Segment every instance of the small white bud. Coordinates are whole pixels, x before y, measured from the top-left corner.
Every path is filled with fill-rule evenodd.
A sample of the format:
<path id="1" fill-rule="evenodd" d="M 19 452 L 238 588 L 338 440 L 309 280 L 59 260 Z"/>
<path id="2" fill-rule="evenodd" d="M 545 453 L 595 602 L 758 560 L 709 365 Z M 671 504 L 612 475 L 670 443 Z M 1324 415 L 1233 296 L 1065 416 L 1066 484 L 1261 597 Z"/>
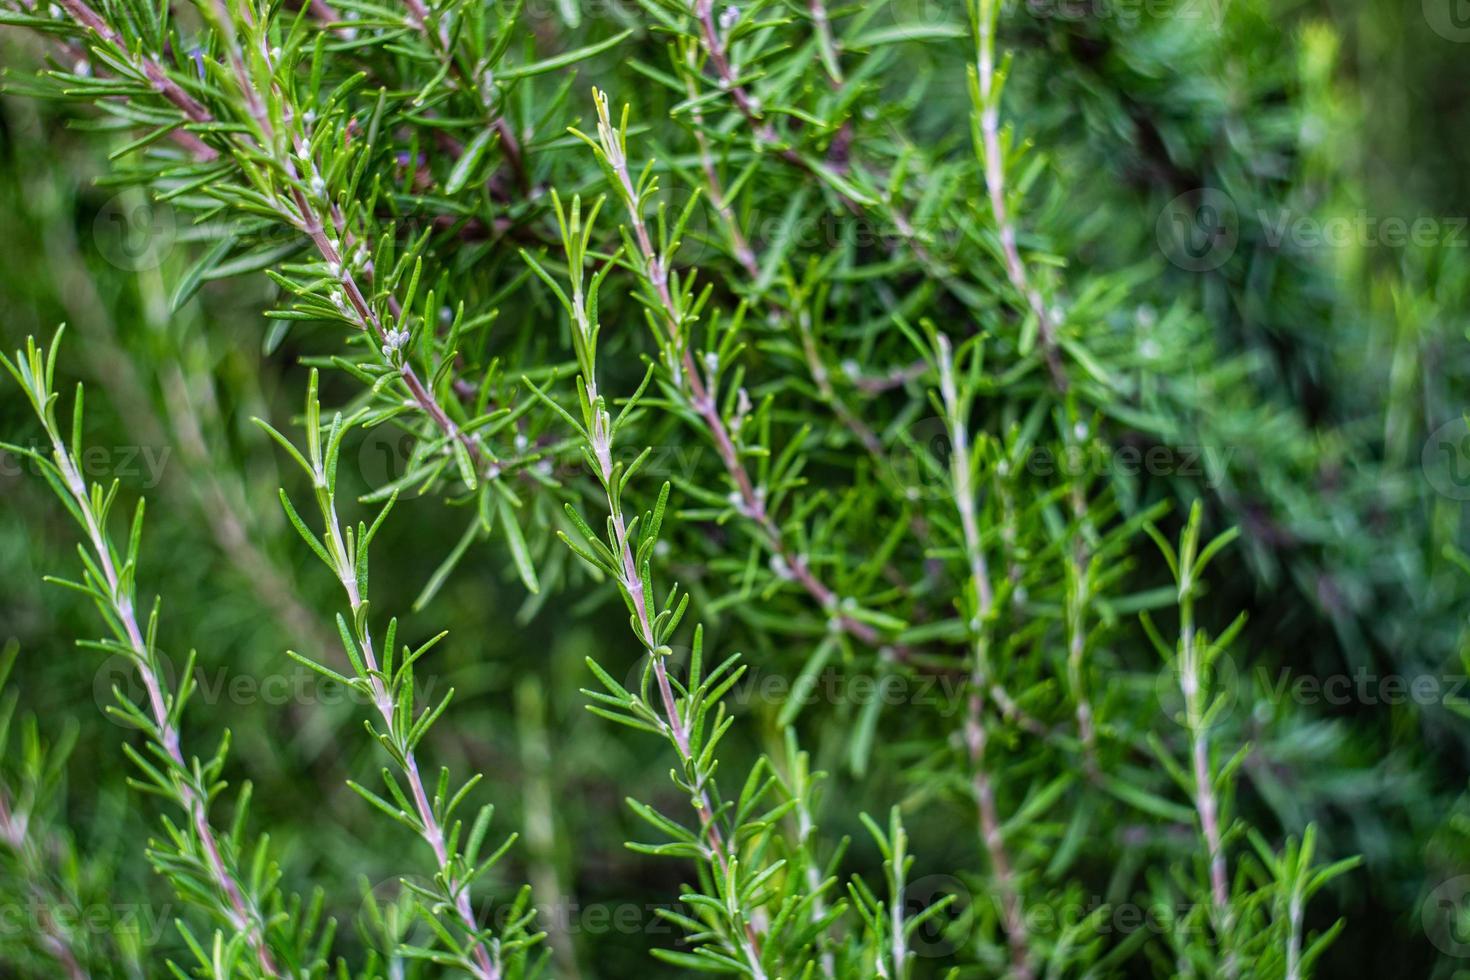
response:
<path id="1" fill-rule="evenodd" d="M 524 452 L 529 445 L 529 441 L 525 435 L 521 433 L 517 433 L 513 440 L 515 448 L 517 452 Z"/>
<path id="2" fill-rule="evenodd" d="M 383 354 L 390 359 L 410 340 L 410 332 L 406 329 L 391 330 L 386 334 L 383 346 Z"/>
<path id="3" fill-rule="evenodd" d="M 769 565 L 773 573 L 779 578 L 783 580 L 788 581 L 793 578 L 793 573 L 789 565 L 781 554 L 773 554 L 769 561 Z"/>
<path id="4" fill-rule="evenodd" d="M 720 15 L 719 22 L 721 29 L 727 32 L 733 28 L 739 21 L 741 16 L 741 11 L 737 5 L 730 5 L 723 10 Z"/>
<path id="5" fill-rule="evenodd" d="M 731 428 L 733 433 L 738 436 L 752 407 L 750 398 L 746 389 L 742 386 L 738 391 L 737 396 L 736 409 L 731 421 Z"/>
<path id="6" fill-rule="evenodd" d="M 1074 427 L 1074 434 L 1076 439 L 1080 441 L 1088 438 L 1089 430 L 1086 422 L 1078 421 Z"/>
<path id="7" fill-rule="evenodd" d="M 326 186 L 324 181 L 320 175 L 314 175 L 310 182 L 310 187 L 313 194 L 318 197 L 324 196 L 326 191 Z"/>
<path id="8" fill-rule="evenodd" d="M 704 354 L 704 361 L 707 372 L 710 376 L 717 374 L 719 369 L 719 358 L 717 353 L 711 351 Z"/>
<path id="9" fill-rule="evenodd" d="M 742 386 L 737 393 L 737 412 L 742 415 L 747 413 L 752 409 L 752 404 L 746 388 Z"/>

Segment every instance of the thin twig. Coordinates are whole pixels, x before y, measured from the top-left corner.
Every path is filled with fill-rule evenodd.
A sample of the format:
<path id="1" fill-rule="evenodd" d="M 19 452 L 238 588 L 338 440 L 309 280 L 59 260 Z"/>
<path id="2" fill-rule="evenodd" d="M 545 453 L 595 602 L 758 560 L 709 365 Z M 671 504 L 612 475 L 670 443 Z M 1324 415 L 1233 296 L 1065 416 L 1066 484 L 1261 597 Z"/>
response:
<path id="1" fill-rule="evenodd" d="M 813 333 L 810 313 L 805 309 L 795 312 L 768 290 L 761 294 L 774 316 L 796 323 L 806 364 L 822 400 L 828 404 L 841 423 L 853 434 L 868 453 L 881 464 L 887 462 L 881 440 L 848 406 L 831 383 L 830 373 L 820 359 Z M 704 131 L 703 112 L 696 107 L 692 112 L 693 130 L 710 201 L 727 232 L 736 261 L 745 273 L 752 291 L 760 286 L 761 272 L 756 254 L 740 227 L 719 176 L 708 138 Z M 693 103 L 697 94 L 691 77 L 686 77 L 686 90 Z M 691 71 L 694 53 L 691 48 L 689 55 Z M 821 8 L 820 0 L 813 0 L 813 7 Z"/>
<path id="2" fill-rule="evenodd" d="M 670 350 L 676 350 L 679 359 L 673 370 L 673 380 L 681 388 L 708 431 L 724 467 L 735 488 L 738 512 L 756 527 L 770 549 L 781 559 L 783 572 L 801 585 L 818 603 L 840 629 L 869 646 L 882 647 L 882 634 L 874 627 L 842 611 L 839 596 L 814 573 L 806 556 L 794 549 L 766 507 L 765 497 L 746 469 L 717 405 L 712 374 L 708 382 L 701 374 L 690 349 L 681 336 L 683 318 L 671 293 L 666 258 L 657 252 L 639 207 L 638 197 L 618 135 L 612 131 L 605 94 L 596 94 L 603 149 L 621 187 L 639 253 L 658 301 L 660 316 L 667 332 Z"/>
<path id="3" fill-rule="evenodd" d="M 1016 231 L 1009 214 L 1005 164 L 1000 138 L 999 99 L 996 90 L 994 19 L 987 3 L 983 5 L 978 20 L 978 82 L 981 105 L 981 129 L 984 152 L 984 173 L 991 207 L 996 223 L 1008 278 L 1036 318 L 1044 357 L 1056 389 L 1064 394 L 1069 388 L 1067 373 L 1058 351 L 1057 326 L 1040 293 L 1031 283 L 1026 267 L 1019 254 Z"/>
<path id="4" fill-rule="evenodd" d="M 528 192 L 531 188 L 521 145 L 513 129 L 502 114 L 494 112 L 477 81 L 469 77 L 450 46 L 450 40 L 442 24 L 439 31 L 432 30 L 428 23 L 430 12 L 422 0 L 404 0 L 410 14 L 410 23 L 434 49 L 435 53 L 449 69 L 450 75 L 444 79 L 450 87 L 469 93 L 479 93 L 475 99 L 485 112 L 488 124 L 497 131 L 508 163 L 522 190 Z"/>
<path id="5" fill-rule="evenodd" d="M 27 886 L 35 903 L 39 944 L 60 964 L 68 980 L 89 980 L 90 974 L 81 964 L 68 936 L 50 911 L 55 903 L 55 896 L 46 891 L 36 872 L 44 860 L 42 849 L 37 843 L 26 815 L 16 814 L 6 788 L 0 784 L 0 838 L 16 855 L 29 878 Z"/>
<path id="6" fill-rule="evenodd" d="M 995 30 L 993 0 L 983 1 L 977 15 L 977 82 L 979 91 L 985 180 L 992 212 L 997 226 L 1007 276 L 1037 322 L 1039 340 L 1054 389 L 1064 398 L 1070 388 L 1069 378 L 1060 353 L 1057 322 L 1038 289 L 1032 283 L 1017 244 L 1017 234 L 1009 212 L 1005 162 L 1001 141 L 999 116 L 1000 100 L 996 87 Z M 1079 476 L 1072 493 L 1072 506 L 1077 528 L 1070 559 L 1072 580 L 1066 620 L 1068 635 L 1068 678 L 1076 705 L 1075 712 L 1086 765 L 1090 772 L 1097 772 L 1095 722 L 1085 679 L 1085 616 L 1090 599 L 1091 559 L 1084 525 L 1088 506 Z M 1063 437 L 1070 447 L 1074 435 L 1064 427 Z"/>
<path id="7" fill-rule="evenodd" d="M 614 539 L 618 550 L 620 582 L 632 601 L 639 639 L 652 663 L 666 730 L 676 748 L 682 767 L 693 778 L 697 768 L 687 723 L 679 711 L 663 656 L 656 652 L 657 645 L 641 576 L 638 571 L 621 506 L 611 490 L 613 475 L 610 422 L 604 409 L 599 408 L 589 438 L 606 489 Z M 730 865 L 736 858 L 725 841 L 708 794 L 704 786 L 695 784 L 691 802 L 701 823 L 702 832 L 709 842 L 706 852 L 718 867 L 721 882 L 729 881 Z M 754 980 L 766 980 L 761 963 L 760 939 L 751 923 L 747 922 L 742 942 Z M 584 379 L 588 404 L 599 406 L 595 379 Z"/>
<path id="8" fill-rule="evenodd" d="M 387 344 L 388 334 L 339 249 L 325 230 L 330 221 L 345 246 L 351 244 L 336 206 L 328 208 L 326 218 L 313 207 L 300 187 L 302 181 L 293 161 L 287 156 L 278 160 L 292 182 L 292 200 L 295 210 L 279 205 L 276 212 L 282 220 L 306 234 L 330 269 L 334 267 L 347 307 L 342 311 L 349 321 L 373 338 L 379 346 Z M 153 81 L 155 89 L 194 122 L 216 122 L 208 110 L 169 78 L 157 61 L 142 52 L 131 50 L 105 21 L 83 0 L 60 0 L 71 17 L 126 58 L 146 77 Z M 496 479 L 502 471 L 476 434 L 465 432 L 456 425 L 405 358 L 397 369 L 415 404 L 447 438 L 460 442 L 466 448 L 480 478 Z M 229 13 L 216 1 L 215 14 L 226 37 L 227 54 L 250 113 L 273 149 L 266 150 L 247 140 L 251 152 L 274 152 L 271 121 L 245 67 L 237 39 L 228 33 Z M 395 297 L 388 297 L 390 308 L 397 309 Z"/>
<path id="9" fill-rule="evenodd" d="M 806 157 L 784 142 L 772 123 L 763 117 L 759 100 L 740 83 L 732 65 L 725 37 L 716 23 L 713 12 L 714 0 L 695 0 L 692 13 L 699 27 L 700 42 L 715 72 L 718 87 L 729 94 L 739 112 L 746 120 L 757 143 L 776 154 L 779 158 L 796 168 L 811 174 L 817 174 L 818 170 Z M 889 219 L 904 239 L 906 244 L 929 274 L 942 281 L 951 280 L 951 275 L 941 267 L 921 241 L 908 216 L 892 202 L 887 202 Z M 862 203 L 843 193 L 842 202 L 852 213 L 861 214 L 865 210 Z M 834 141 L 835 145 L 845 145 L 851 137 L 845 126 Z"/>
<path id="10" fill-rule="evenodd" d="M 1210 749 L 1200 701 L 1203 692 L 1200 656 L 1197 646 L 1192 602 L 1188 596 L 1189 583 L 1182 583 L 1180 593 L 1186 596 L 1181 605 L 1181 640 L 1179 676 L 1190 732 L 1192 771 L 1195 787 L 1194 802 L 1207 848 L 1212 913 L 1221 943 L 1226 943 L 1233 928 L 1233 914 L 1230 908 L 1228 874 L 1220 826 L 1220 810 L 1214 789 L 1209 760 Z M 1224 974 L 1232 979 L 1237 973 L 1233 951 L 1227 950 L 1224 965 Z"/>
<path id="11" fill-rule="evenodd" d="M 952 349 L 947 337 L 938 337 L 941 396 L 948 416 L 952 448 L 950 462 L 969 573 L 975 618 L 970 627 L 973 638 L 972 674 L 964 734 L 973 770 L 973 785 L 978 807 L 982 836 L 1000 892 L 1003 919 L 1011 951 L 1013 973 L 1020 980 L 1029 980 L 1033 975 L 1030 963 L 1030 942 L 1012 867 L 1006 847 L 993 784 L 986 761 L 988 738 L 984 723 L 985 695 L 992 685 L 989 657 L 989 636 L 994 597 L 975 510 L 975 490 L 971 479 L 972 461 L 967 425 L 954 377 Z"/>
<path id="12" fill-rule="evenodd" d="M 151 652 L 138 622 L 131 595 L 122 589 L 110 547 L 94 510 L 86 485 L 64 444 L 52 433 L 53 454 L 63 483 L 75 503 L 107 591 L 110 608 L 122 626 L 140 678 L 161 746 L 179 773 L 192 773 L 181 748 L 181 734 L 171 719 L 169 703 L 164 694 L 162 684 L 152 664 Z M 264 935 L 264 917 L 232 872 L 225 866 L 222 851 L 208 817 L 206 792 L 189 778 L 176 779 L 179 798 L 204 849 L 209 877 L 227 900 L 234 919 L 232 925 L 245 936 L 264 974 L 273 978 L 280 975 Z"/>
<path id="13" fill-rule="evenodd" d="M 477 975 L 484 980 L 499 980 L 502 970 L 479 937 L 479 928 L 471 902 L 469 884 L 456 875 L 450 861 L 446 833 L 432 807 L 413 748 L 404 744 L 400 749 L 403 760 L 402 770 L 409 785 L 410 795 L 419 820 L 421 836 L 432 850 L 447 892 L 454 898 L 455 913 L 471 939 Z M 327 521 L 327 547 L 337 564 L 338 578 L 346 594 L 353 622 L 359 624 L 361 653 L 366 666 L 373 703 L 389 733 L 399 733 L 398 705 L 385 683 L 363 607 L 366 602 L 359 589 L 357 571 L 348 557 L 348 540 L 343 534 L 335 506 L 323 506 L 324 517 Z M 318 467 L 315 475 L 318 487 L 327 486 L 327 474 Z"/>

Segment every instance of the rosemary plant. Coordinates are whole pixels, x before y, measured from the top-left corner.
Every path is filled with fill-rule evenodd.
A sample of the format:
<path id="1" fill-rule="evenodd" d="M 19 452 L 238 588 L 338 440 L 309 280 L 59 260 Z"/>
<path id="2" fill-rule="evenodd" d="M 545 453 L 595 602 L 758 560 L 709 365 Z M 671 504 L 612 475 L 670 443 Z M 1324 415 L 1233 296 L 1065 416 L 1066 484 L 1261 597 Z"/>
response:
<path id="1" fill-rule="evenodd" d="M 579 418 L 548 402 L 578 434 L 589 466 L 603 488 L 608 515 L 606 535 L 598 535 L 571 504 L 567 509 L 579 535 L 563 539 L 587 564 L 615 583 L 629 611 L 630 626 L 646 660 L 636 691 L 629 691 L 593 659 L 587 662 L 605 691 L 589 693 L 595 715 L 666 738 L 679 764 L 671 775 L 694 809 L 695 826 L 687 826 L 642 803 L 629 801 L 640 817 L 670 839 L 668 843 L 629 845 L 648 854 L 690 858 L 698 861 L 699 887 L 680 896 L 698 915 L 664 914 L 685 928 L 696 945 L 693 953 L 657 950 L 661 958 L 697 971 L 735 972 L 757 978 L 811 974 L 909 977 L 905 954 L 907 935 L 931 909 L 910 921 L 903 910 L 903 881 L 909 864 L 897 810 L 888 835 L 869 824 L 884 853 L 890 880 L 888 900 L 857 900 L 871 927 L 850 938 L 834 936 L 846 905 L 829 903 L 833 879 L 821 876 L 807 815 L 794 841 L 781 836 L 781 819 L 794 811 L 808 814 L 810 804 L 785 786 L 764 756 L 753 766 L 737 798 L 722 798 L 715 779 L 718 745 L 734 722 L 720 701 L 745 672 L 734 655 L 705 670 L 702 628 L 695 626 L 687 676 L 681 681 L 670 676 L 671 644 L 688 606 L 689 596 L 674 585 L 660 604 L 650 564 L 666 515 L 672 485 L 664 483 L 652 512 L 628 518 L 623 496 L 651 453 L 646 447 L 628 464 L 614 458 L 615 441 L 626 420 L 638 412 L 648 378 L 613 417 L 598 383 L 599 293 L 610 266 L 585 279 L 585 266 L 598 205 L 583 222 L 580 199 L 574 199 L 567 213 L 553 196 L 570 275 L 569 293 L 528 257 L 561 300 L 570 323 L 578 370 Z M 623 137 L 606 130 L 602 149 L 615 173 L 621 168 Z M 699 392 L 707 391 L 694 375 L 684 375 Z M 693 368 L 693 362 L 675 361 L 675 370 Z"/>
<path id="2" fill-rule="evenodd" d="M 1284 0 L 1133 5 L 691 0 L 183 0 L 0 0 L 8 84 L 0 162 L 0 286 L 14 343 L 69 320 L 82 341 L 76 367 L 30 341 L 3 365 L 25 399 L 0 400 L 0 487 L 17 518 L 0 528 L 1 614 L 11 695 L 0 721 L 0 907 L 34 910 L 0 934 L 0 967 L 32 975 L 585 978 L 720 973 L 762 980 L 902 980 L 1145 975 L 1280 980 L 1388 969 L 1355 921 L 1389 921 L 1420 974 L 1451 976 L 1467 846 L 1464 709 L 1451 699 L 1323 704 L 1289 692 L 1354 671 L 1445 682 L 1466 655 L 1462 352 L 1454 313 L 1468 283 L 1446 220 L 1387 260 L 1374 243 L 1325 254 L 1300 242 L 1300 223 L 1397 208 L 1357 144 L 1384 125 L 1355 71 L 1372 46 Z M 108 724 L 76 709 L 92 670 L 58 652 L 87 612 L 32 588 L 60 536 L 31 483 L 49 488 L 82 530 L 77 592 L 102 616 Z M 169 912 L 176 929 L 89 928 L 64 913 L 99 900 Z M 139 487 L 116 458 L 142 444 L 174 453 Z M 140 873 L 138 791 L 164 804 Z M 107 775 L 116 751 L 132 760 L 130 783 Z M 77 382 L 68 425 L 57 392 Z"/>
<path id="3" fill-rule="evenodd" d="M 0 363 L 25 393 L 43 427 L 51 454 L 9 445 L 7 450 L 31 459 L 83 532 L 81 580 L 54 580 L 94 601 L 111 636 L 80 644 L 104 654 L 122 656 L 135 668 L 145 694 L 141 704 L 114 687 L 115 703 L 106 709 L 146 735 L 146 755 L 126 744 L 123 748 L 140 773 L 136 788 L 169 801 L 182 819 L 163 818 L 164 837 L 151 842 L 147 854 L 156 869 L 171 880 L 180 895 L 209 912 L 213 939 L 203 942 L 181 923 L 184 938 L 207 976 L 274 976 L 317 968 L 319 904 L 286 908 L 276 890 L 278 877 L 264 838 L 251 845 L 245 835 L 250 791 L 248 782 L 239 793 L 231 826 L 222 831 L 213 823 L 212 804 L 221 791 L 229 740 L 227 731 L 213 754 L 206 758 L 185 754 L 179 724 L 192 692 L 192 650 L 177 688 L 170 690 L 155 640 L 161 603 L 155 599 L 146 617 L 140 619 L 136 597 L 136 578 L 145 512 L 141 500 L 134 513 L 125 550 L 116 546 L 107 527 L 119 487 L 86 483 L 76 462 L 82 453 L 83 400 L 80 386 L 74 400 L 70 442 L 63 434 L 57 414 L 59 394 L 53 390 L 59 332 L 48 353 L 32 341 L 12 358 L 0 355 Z"/>
<path id="4" fill-rule="evenodd" d="M 456 788 L 451 785 L 449 770 L 442 769 L 431 790 L 421 773 L 416 749 L 454 697 L 452 689 L 436 704 L 416 713 L 414 665 L 445 637 L 443 632 L 416 648 L 394 653 L 399 621 L 390 619 L 383 638 L 381 659 L 371 630 L 368 596 L 370 544 L 392 507 L 391 499 L 370 526 L 364 523 L 344 531 L 335 505 L 342 438 L 349 424 L 339 413 L 325 429 L 321 422 L 315 371 L 309 383 L 305 411 L 306 453 L 264 422 L 260 423 L 302 468 L 313 486 L 323 530 L 314 533 L 299 515 L 283 489 L 280 499 L 293 526 L 344 588 L 348 616 L 336 616 L 337 629 L 356 675 L 350 679 L 321 663 L 287 653 L 332 680 L 367 695 L 379 719 L 367 723 L 369 733 L 381 744 L 400 772 L 397 776 L 385 769 L 382 776 L 391 801 L 356 783 L 349 784 L 371 805 L 411 829 L 433 852 L 432 888 L 413 887 L 446 950 L 404 945 L 390 954 L 418 956 L 458 968 L 483 980 L 525 975 L 524 950 L 541 937 L 525 934 L 531 915 L 523 913 L 529 889 L 523 890 L 511 910 L 509 921 L 501 936 L 490 936 L 478 920 L 471 899 L 471 886 L 498 862 L 515 838 L 484 854 L 482 850 L 494 810 L 490 805 L 479 808 L 467 833 L 455 815 L 481 777 L 477 774 Z"/>

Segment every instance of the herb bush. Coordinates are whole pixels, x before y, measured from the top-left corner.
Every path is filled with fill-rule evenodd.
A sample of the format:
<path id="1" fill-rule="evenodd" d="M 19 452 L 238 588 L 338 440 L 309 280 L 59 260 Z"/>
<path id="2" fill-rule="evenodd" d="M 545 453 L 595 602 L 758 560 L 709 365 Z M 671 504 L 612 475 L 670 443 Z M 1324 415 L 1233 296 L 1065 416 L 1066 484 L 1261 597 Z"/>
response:
<path id="1" fill-rule="evenodd" d="M 5 323 L 0 620 L 0 965 L 17 976 L 625 977 L 723 973 L 758 978 L 1455 976 L 1469 954 L 1465 585 L 1464 220 L 1451 217 L 1464 191 L 1459 145 L 1426 107 L 1464 39 L 1453 16 L 1369 5 L 1349 19 L 1281 0 L 1146 5 L 664 0 L 508 3 L 6 0 L 3 225 Z"/>

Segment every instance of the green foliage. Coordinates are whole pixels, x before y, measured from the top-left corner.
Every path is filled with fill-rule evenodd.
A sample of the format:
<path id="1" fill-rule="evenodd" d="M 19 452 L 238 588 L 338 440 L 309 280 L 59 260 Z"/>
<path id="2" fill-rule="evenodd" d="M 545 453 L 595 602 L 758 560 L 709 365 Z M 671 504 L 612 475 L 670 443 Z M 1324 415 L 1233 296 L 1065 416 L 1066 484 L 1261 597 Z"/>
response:
<path id="1" fill-rule="evenodd" d="M 17 518 L 0 539 L 21 654 L 0 733 L 19 731 L 0 769 L 0 900 L 43 910 L 0 944 L 5 964 L 28 974 L 524 978 L 722 973 L 757 978 L 1167 976 L 1295 979 L 1370 970 L 1357 924 L 1389 919 L 1425 976 L 1457 962 L 1436 902 L 1465 861 L 1465 712 L 1452 705 L 1295 703 L 1272 684 L 1360 668 L 1443 679 L 1470 659 L 1456 450 L 1465 359 L 1449 329 L 1467 283 L 1448 238 L 1391 253 L 1371 243 L 1318 252 L 1280 231 L 1384 201 L 1351 145 L 1371 127 L 1336 30 L 1281 0 L 1241 0 L 1215 8 L 1207 31 L 1189 4 L 1079 17 L 979 0 L 950 5 L 640 0 L 628 4 L 206 0 L 195 2 L 0 3 L 0 19 L 33 40 L 10 87 L 48 107 L 13 136 L 17 246 L 4 288 L 16 340 L 71 320 L 76 367 L 31 340 L 4 364 L 41 428 L 4 402 L 7 457 L 41 479 L 3 483 Z M 166 935 L 81 928 L 52 913 L 125 892 L 154 907 L 179 900 Z M 108 727 L 77 708 L 90 670 L 58 651 L 100 613 Z M 81 528 L 81 574 L 50 598 L 27 585 L 63 558 L 44 487 Z M 178 449 L 148 486 L 88 462 L 139 445 Z M 139 827 L 161 818 L 148 879 L 136 871 Z M 1452 444 L 1447 473 L 1418 452 L 1426 437 Z M 63 199 L 96 173 L 108 205 Z M 100 215 L 89 241 L 66 237 L 81 213 Z M 635 915 L 609 928 L 587 913 L 610 905 Z M 83 413 L 83 377 L 113 413 Z M 58 113 L 89 133 L 77 147 L 53 125 Z M 128 784 L 105 777 L 120 752 L 135 766 Z M 259 683 L 247 699 L 210 674 Z M 57 392 L 78 381 L 68 425 Z"/>
<path id="2" fill-rule="evenodd" d="M 211 805 L 224 787 L 221 778 L 229 742 L 228 730 L 209 758 L 185 755 L 178 725 L 193 690 L 192 650 L 177 689 L 167 687 L 156 640 L 161 602 L 155 599 L 145 620 L 138 617 L 136 579 L 145 507 L 137 505 L 125 548 L 118 548 L 107 528 L 119 485 L 86 484 L 78 464 L 84 449 L 82 388 L 77 389 L 69 441 L 64 438 L 57 414 L 60 395 L 53 390 L 57 349 L 54 341 L 49 354 L 30 341 L 25 349 L 0 362 L 26 395 L 41 422 L 51 449 L 50 457 L 24 447 L 5 445 L 7 450 L 32 461 L 83 532 L 81 581 L 53 579 L 58 584 L 92 599 L 112 635 L 96 641 L 78 641 L 81 646 L 131 662 L 144 689 L 142 704 L 114 686 L 115 704 L 105 707 L 121 721 L 146 734 L 148 757 L 126 745 L 124 749 L 141 776 L 129 782 L 139 792 L 159 795 L 176 808 L 182 820 L 163 818 L 165 837 L 151 842 L 146 854 L 157 870 L 171 879 L 180 897 L 203 907 L 218 926 L 211 941 L 200 942 L 181 922 L 180 930 L 206 976 L 279 976 L 284 962 L 291 973 L 320 971 L 316 946 L 330 942 L 330 931 L 318 941 L 319 898 L 303 909 L 296 898 L 288 912 L 276 890 L 279 876 L 270 859 L 266 839 L 249 844 L 244 823 L 251 791 L 248 782 L 240 791 L 232 824 L 224 833 L 212 823 Z"/>

